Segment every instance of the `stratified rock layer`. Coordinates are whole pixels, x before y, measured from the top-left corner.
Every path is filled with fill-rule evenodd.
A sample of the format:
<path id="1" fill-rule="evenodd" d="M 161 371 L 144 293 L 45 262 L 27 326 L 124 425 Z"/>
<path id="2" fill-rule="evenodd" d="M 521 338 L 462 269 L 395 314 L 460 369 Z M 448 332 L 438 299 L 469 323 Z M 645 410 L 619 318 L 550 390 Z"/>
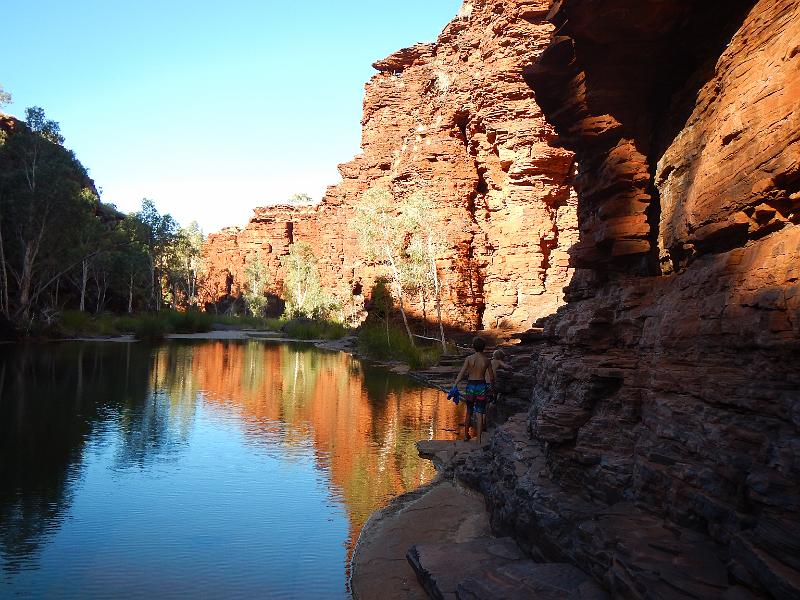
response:
<path id="1" fill-rule="evenodd" d="M 494 526 L 511 532 L 537 555 L 549 560 L 570 560 L 589 569 L 619 597 L 711 598 L 730 593 L 731 583 L 776 598 L 800 598 L 800 170 L 800 3 L 781 0 L 720 3 L 560 0 L 550 14 L 559 32 L 527 77 L 562 140 L 578 159 L 579 243 L 570 251 L 579 266 L 566 295 L 570 302 L 545 324 L 545 342 L 535 351 L 532 399 L 525 436 L 508 428 L 496 436 L 487 463 L 474 478 L 492 504 Z M 694 578 L 690 563 L 704 564 L 687 549 L 695 546 L 709 559 L 706 576 Z"/>
<path id="2" fill-rule="evenodd" d="M 260 207 L 244 229 L 228 229 L 210 236 L 204 252 L 209 270 L 205 301 L 215 301 L 227 295 L 237 296 L 246 284 L 245 267 L 259 258 L 275 276 L 274 294 L 281 295 L 282 270 L 278 261 L 292 242 L 308 242 L 319 259 L 325 285 L 346 299 L 354 291 L 358 307 L 382 269 L 367 262 L 348 224 L 364 191 L 376 185 L 390 188 L 398 201 L 416 191 L 426 193 L 446 250 L 437 261 L 444 286 L 443 307 L 447 323 L 467 329 L 504 326 L 522 328 L 555 311 L 563 299 L 563 289 L 570 279 L 567 250 L 576 240 L 576 200 L 569 185 L 573 154 L 550 144 L 555 136 L 521 76 L 522 68 L 534 61 L 547 42 L 553 26 L 544 21 L 547 1 L 516 0 L 500 3 L 481 1 L 467 3 L 434 44 L 420 44 L 397 52 L 373 65 L 379 71 L 366 86 L 361 155 L 339 168 L 344 181 L 329 189 L 321 204 L 309 207 Z M 421 303 L 414 299 L 417 316 L 423 316 Z M 426 315 L 431 318 L 432 301 L 429 297 Z"/>

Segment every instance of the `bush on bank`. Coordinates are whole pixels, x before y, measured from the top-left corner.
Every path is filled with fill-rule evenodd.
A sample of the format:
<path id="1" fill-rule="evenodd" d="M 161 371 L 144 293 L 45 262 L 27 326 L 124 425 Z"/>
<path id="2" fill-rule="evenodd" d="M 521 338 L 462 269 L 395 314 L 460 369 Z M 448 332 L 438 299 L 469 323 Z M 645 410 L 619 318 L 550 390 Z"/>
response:
<path id="1" fill-rule="evenodd" d="M 249 329 L 270 330 L 278 330 L 284 322 L 280 320 L 251 317 L 221 316 L 197 310 L 179 311 L 169 309 L 154 313 L 148 313 L 115 315 L 107 313 L 96 315 L 76 310 L 63 311 L 56 317 L 51 325 L 40 333 L 47 337 L 110 337 L 127 334 L 132 334 L 141 339 L 152 338 L 155 332 L 162 332 L 155 338 L 161 338 L 168 333 L 198 333 L 210 331 L 215 324 Z"/>
<path id="2" fill-rule="evenodd" d="M 358 330 L 358 347 L 360 352 L 369 357 L 384 360 L 398 360 L 406 363 L 413 369 L 425 368 L 434 364 L 438 361 L 442 353 L 441 347 L 437 344 L 431 345 L 412 345 L 404 328 L 392 325 L 387 328 L 382 324 L 365 324 Z"/>
<path id="3" fill-rule="evenodd" d="M 319 339 L 330 340 L 339 339 L 347 335 L 351 331 L 344 325 L 337 322 L 326 320 L 314 320 L 301 317 L 287 321 L 283 325 L 281 329 L 288 337 L 297 339 L 310 340 Z"/>

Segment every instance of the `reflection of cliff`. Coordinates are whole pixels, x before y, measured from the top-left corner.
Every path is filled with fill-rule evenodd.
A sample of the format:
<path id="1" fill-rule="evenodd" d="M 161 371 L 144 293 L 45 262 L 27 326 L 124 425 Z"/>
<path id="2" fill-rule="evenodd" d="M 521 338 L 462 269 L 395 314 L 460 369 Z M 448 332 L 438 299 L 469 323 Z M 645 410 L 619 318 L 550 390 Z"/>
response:
<path id="1" fill-rule="evenodd" d="M 350 517 L 352 542 L 369 514 L 391 497 L 414 488 L 431 477 L 433 472 L 429 463 L 419 460 L 413 443 L 430 435 L 446 436 L 443 430 L 455 430 L 456 418 L 452 405 L 441 404 L 439 391 L 418 388 L 408 389 L 408 380 L 379 371 L 371 371 L 349 355 L 342 353 L 327 353 L 300 347 L 266 345 L 259 342 L 237 343 L 216 342 L 193 346 L 170 346 L 161 350 L 155 363 L 169 362 L 171 369 L 154 369 L 164 375 L 155 384 L 169 391 L 179 384 L 192 391 L 190 395 L 200 392 L 207 402 L 240 412 L 247 434 L 254 443 L 261 443 L 265 436 L 280 440 L 287 447 L 312 443 L 320 466 L 328 472 L 335 487 L 339 489 Z M 170 354 L 181 354 L 185 359 L 172 360 Z"/>
<path id="2" fill-rule="evenodd" d="M 205 250 L 209 273 L 206 300 L 215 300 L 228 293 L 239 294 L 244 281 L 244 264 L 259 258 L 281 279 L 279 260 L 293 241 L 310 242 L 321 263 L 326 285 L 333 291 L 343 282 L 347 293 L 360 281 L 367 292 L 378 270 L 366 262 L 347 224 L 364 191 L 375 184 L 390 187 L 398 200 L 420 190 L 427 194 L 440 239 L 448 245 L 438 262 L 444 285 L 444 313 L 449 323 L 466 328 L 506 324 L 520 328 L 550 313 L 560 304 L 569 275 L 566 250 L 575 240 L 575 198 L 570 196 L 571 152 L 550 145 L 554 135 L 519 73 L 539 55 L 553 26 L 542 20 L 545 1 L 515 0 L 500 2 L 474 0 L 444 30 L 436 42 L 400 50 L 373 65 L 378 71 L 366 86 L 362 124 L 362 153 L 339 168 L 344 181 L 330 188 L 321 204 L 311 207 L 259 207 L 244 229 L 229 228 L 211 236 Z"/>
<path id="3" fill-rule="evenodd" d="M 114 344 L 60 345 L 52 344 L 45 347 L 30 345 L 0 346 L 0 555 L 12 571 L 33 556 L 57 527 L 70 502 L 71 487 L 79 476 L 84 446 L 99 422 L 108 416 L 124 412 L 130 408 L 141 406 L 146 395 L 149 358 L 146 350 L 129 344 L 119 345 Z M 108 377 L 108 373 L 116 373 L 117 377 Z"/>

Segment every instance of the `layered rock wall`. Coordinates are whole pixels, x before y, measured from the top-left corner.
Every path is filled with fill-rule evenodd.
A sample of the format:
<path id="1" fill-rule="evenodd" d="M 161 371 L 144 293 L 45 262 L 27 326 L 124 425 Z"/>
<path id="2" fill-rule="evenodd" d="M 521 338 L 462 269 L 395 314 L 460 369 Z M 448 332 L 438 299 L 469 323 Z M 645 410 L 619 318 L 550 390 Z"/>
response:
<path id="1" fill-rule="evenodd" d="M 569 286 L 568 305 L 546 324 L 546 341 L 534 352 L 534 383 L 525 439 L 509 442 L 513 425 L 496 437 L 491 468 L 479 479 L 494 509 L 496 526 L 510 528 L 537 555 L 582 563 L 620 597 L 721 598 L 734 583 L 755 593 L 785 599 L 800 595 L 800 345 L 800 4 L 784 0 L 719 3 L 562 0 L 554 3 L 550 17 L 559 28 L 548 49 L 526 73 L 539 102 L 578 161 L 579 243 L 569 251 L 580 268 Z M 696 580 L 687 564 L 695 560 L 708 572 Z"/>
<path id="2" fill-rule="evenodd" d="M 522 68 L 534 61 L 548 41 L 552 26 L 544 20 L 548 4 L 543 0 L 517 0 L 500 3 L 480 0 L 467 3 L 434 44 L 421 44 L 401 50 L 373 65 L 379 71 L 366 86 L 361 154 L 339 168 L 344 181 L 328 190 L 321 204 L 311 207 L 266 207 L 257 209 L 246 227 L 212 234 L 205 249 L 208 272 L 206 302 L 239 293 L 246 281 L 244 268 L 258 257 L 275 273 L 274 293 L 280 296 L 283 274 L 278 262 L 291 242 L 309 242 L 320 262 L 325 285 L 332 290 L 364 292 L 385 269 L 366 260 L 350 227 L 354 207 L 368 188 L 380 186 L 390 189 L 398 203 L 416 191 L 427 195 L 446 249 L 436 261 L 444 287 L 443 308 L 448 324 L 465 329 L 503 327 L 524 328 L 555 310 L 563 301 L 563 289 L 570 279 L 567 250 L 576 239 L 576 200 L 570 189 L 572 153 L 552 145 L 554 134 L 521 76 Z M 423 316 L 421 302 L 413 300 L 417 316 Z M 355 304 L 363 304 L 363 296 L 355 295 Z M 432 307 L 428 298 L 428 318 Z"/>

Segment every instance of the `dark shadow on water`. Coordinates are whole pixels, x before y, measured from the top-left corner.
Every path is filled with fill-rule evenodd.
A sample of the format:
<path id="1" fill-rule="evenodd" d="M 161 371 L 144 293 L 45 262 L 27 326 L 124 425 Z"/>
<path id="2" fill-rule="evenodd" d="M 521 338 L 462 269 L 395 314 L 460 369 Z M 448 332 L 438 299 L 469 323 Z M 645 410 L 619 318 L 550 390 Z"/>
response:
<path id="1" fill-rule="evenodd" d="M 0 345 L 0 369 L 4 375 L 0 389 L 0 524 L 0 555 L 12 573 L 21 559 L 38 552 L 50 533 L 56 528 L 71 500 L 71 487 L 80 476 L 82 455 L 86 441 L 91 437 L 93 429 L 111 414 L 120 412 L 127 407 L 141 406 L 146 396 L 150 353 L 132 344 L 53 344 L 21 344 L 17 345 Z M 98 377 L 101 372 L 115 373 L 114 379 Z"/>

